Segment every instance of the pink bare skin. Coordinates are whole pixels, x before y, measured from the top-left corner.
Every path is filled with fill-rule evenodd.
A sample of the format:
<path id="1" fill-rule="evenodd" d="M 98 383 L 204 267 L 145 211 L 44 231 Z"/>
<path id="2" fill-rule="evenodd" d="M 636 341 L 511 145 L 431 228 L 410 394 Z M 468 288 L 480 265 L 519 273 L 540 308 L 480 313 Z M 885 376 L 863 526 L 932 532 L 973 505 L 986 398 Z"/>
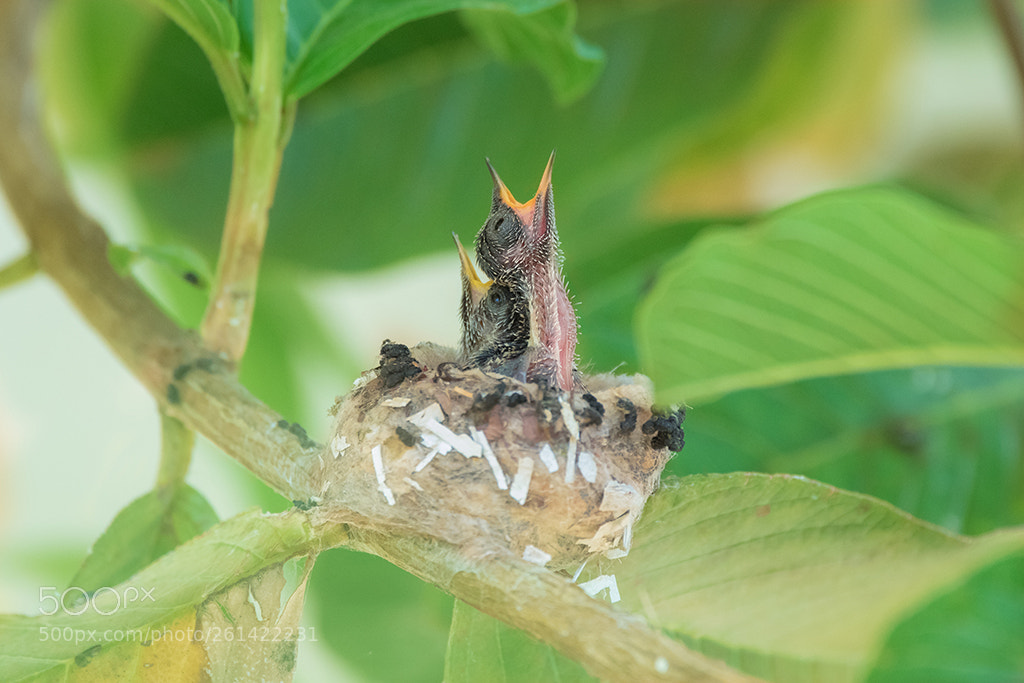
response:
<path id="1" fill-rule="evenodd" d="M 477 238 L 477 258 L 481 269 L 494 280 L 523 287 L 530 301 L 530 360 L 527 372 L 527 379 L 544 379 L 563 391 L 571 392 L 575 385 L 575 349 L 577 341 L 577 324 L 574 308 L 567 292 L 561 272 L 562 258 L 555 221 L 551 180 L 552 153 L 535 197 L 525 203 L 517 202 L 488 162 L 495 185 L 491 213 Z"/>

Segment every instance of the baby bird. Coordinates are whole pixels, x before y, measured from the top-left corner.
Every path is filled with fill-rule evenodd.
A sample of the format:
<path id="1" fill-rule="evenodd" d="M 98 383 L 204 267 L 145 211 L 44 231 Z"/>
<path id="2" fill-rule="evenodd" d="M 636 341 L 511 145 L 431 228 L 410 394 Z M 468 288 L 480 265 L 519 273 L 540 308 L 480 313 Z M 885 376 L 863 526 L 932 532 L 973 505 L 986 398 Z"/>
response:
<path id="1" fill-rule="evenodd" d="M 527 376 L 530 381 L 541 380 L 568 392 L 573 390 L 578 382 L 575 352 L 577 337 L 576 316 L 561 274 L 562 258 L 555 221 L 551 176 L 554 157 L 554 151 L 549 159 L 536 194 L 526 203 L 518 202 L 504 184 L 491 164 L 487 162 L 494 184 L 491 212 L 477 237 L 476 246 L 478 262 L 482 270 L 491 278 L 524 292 L 528 300 L 530 332 L 529 341 L 530 348 Z"/>
<path id="2" fill-rule="evenodd" d="M 525 293 L 521 288 L 494 281 L 486 282 L 482 281 L 457 236 L 453 233 L 461 261 L 462 297 L 460 311 L 462 332 L 461 343 L 461 356 L 465 367 L 479 367 L 486 370 L 525 379 L 526 364 L 523 355 L 529 345 L 530 329 L 529 306 Z"/>

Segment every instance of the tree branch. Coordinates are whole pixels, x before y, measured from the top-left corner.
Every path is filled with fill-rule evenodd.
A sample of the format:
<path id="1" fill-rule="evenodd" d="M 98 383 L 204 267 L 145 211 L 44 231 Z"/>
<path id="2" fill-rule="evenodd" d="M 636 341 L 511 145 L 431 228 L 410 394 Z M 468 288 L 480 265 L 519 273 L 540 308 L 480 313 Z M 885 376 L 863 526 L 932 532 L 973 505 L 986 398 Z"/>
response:
<path id="1" fill-rule="evenodd" d="M 49 275 L 166 412 L 202 434 L 282 494 L 292 499 L 309 499 L 314 493 L 311 483 L 319 465 L 319 447 L 303 449 L 295 435 L 277 426 L 281 416 L 254 398 L 216 356 L 202 346 L 196 334 L 180 330 L 131 279 L 119 276 L 107 261 L 107 238 L 100 226 L 79 210 L 68 190 L 59 163 L 42 130 L 35 92 L 28 82 L 30 43 L 40 6 L 35 0 L 0 2 L 0 182 L 44 272 Z M 587 596 L 566 578 L 509 556 L 507 552 L 469 554 L 468 550 L 438 540 L 407 534 L 344 510 L 315 507 L 310 515 L 316 530 L 316 550 L 341 545 L 379 555 L 470 604 L 548 642 L 566 655 L 580 660 L 591 673 L 607 680 L 751 681 L 755 680 L 694 652 L 647 625 L 643 620 Z"/>
<path id="2" fill-rule="evenodd" d="M 994 16 L 999 29 L 1005 42 L 1015 70 L 1019 95 L 1024 101 L 1024 30 L 1020 13 L 1012 0 L 989 0 L 990 11 Z"/>

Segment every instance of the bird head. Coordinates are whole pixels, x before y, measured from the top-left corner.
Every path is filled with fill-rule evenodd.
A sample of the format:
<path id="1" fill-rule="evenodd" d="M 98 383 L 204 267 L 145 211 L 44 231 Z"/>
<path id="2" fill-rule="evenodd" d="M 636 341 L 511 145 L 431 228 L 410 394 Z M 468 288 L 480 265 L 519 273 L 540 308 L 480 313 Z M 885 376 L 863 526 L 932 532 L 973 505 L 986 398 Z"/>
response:
<path id="1" fill-rule="evenodd" d="M 461 263 L 462 295 L 460 311 L 462 331 L 461 348 L 463 358 L 467 366 L 484 368 L 512 374 L 515 362 L 527 348 L 530 336 L 529 307 L 526 294 L 521 286 L 493 281 L 483 282 L 457 237 L 453 232 Z"/>
<path id="2" fill-rule="evenodd" d="M 531 271 L 545 266 L 553 258 L 557 258 L 558 239 L 555 224 L 551 176 L 554 156 L 552 152 L 537 190 L 533 197 L 526 202 L 517 202 L 488 159 L 487 163 L 494 185 L 491 211 L 477 238 L 477 256 L 481 267 L 490 278 L 506 280 L 521 279 Z"/>

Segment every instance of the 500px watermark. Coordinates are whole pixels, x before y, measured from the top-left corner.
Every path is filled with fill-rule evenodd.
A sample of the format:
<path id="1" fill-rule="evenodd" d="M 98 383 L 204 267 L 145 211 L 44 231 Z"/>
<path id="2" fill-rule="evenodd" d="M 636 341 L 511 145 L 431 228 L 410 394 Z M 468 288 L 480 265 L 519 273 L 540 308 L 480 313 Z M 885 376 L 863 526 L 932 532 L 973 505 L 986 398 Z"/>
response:
<path id="1" fill-rule="evenodd" d="M 155 602 L 154 589 L 131 586 L 119 587 L 102 587 L 90 592 L 80 587 L 72 586 L 61 591 L 55 586 L 44 586 L 39 588 L 40 613 L 46 616 L 51 616 L 60 612 L 74 616 L 80 615 L 89 610 L 104 616 L 113 614 L 122 608 L 145 602 Z"/>
<path id="2" fill-rule="evenodd" d="M 173 628 L 107 629 L 78 629 L 70 627 L 50 627 L 40 626 L 39 631 L 40 641 L 69 642 L 79 645 L 85 643 L 136 642 L 146 645 L 161 641 L 180 642 L 209 642 L 258 641 L 265 642 L 294 641 L 298 642 L 318 640 L 314 627 L 281 627 L 275 626 L 245 627 L 241 626 L 231 627 L 210 626 L 205 629 L 189 627 L 185 628 Z"/>

